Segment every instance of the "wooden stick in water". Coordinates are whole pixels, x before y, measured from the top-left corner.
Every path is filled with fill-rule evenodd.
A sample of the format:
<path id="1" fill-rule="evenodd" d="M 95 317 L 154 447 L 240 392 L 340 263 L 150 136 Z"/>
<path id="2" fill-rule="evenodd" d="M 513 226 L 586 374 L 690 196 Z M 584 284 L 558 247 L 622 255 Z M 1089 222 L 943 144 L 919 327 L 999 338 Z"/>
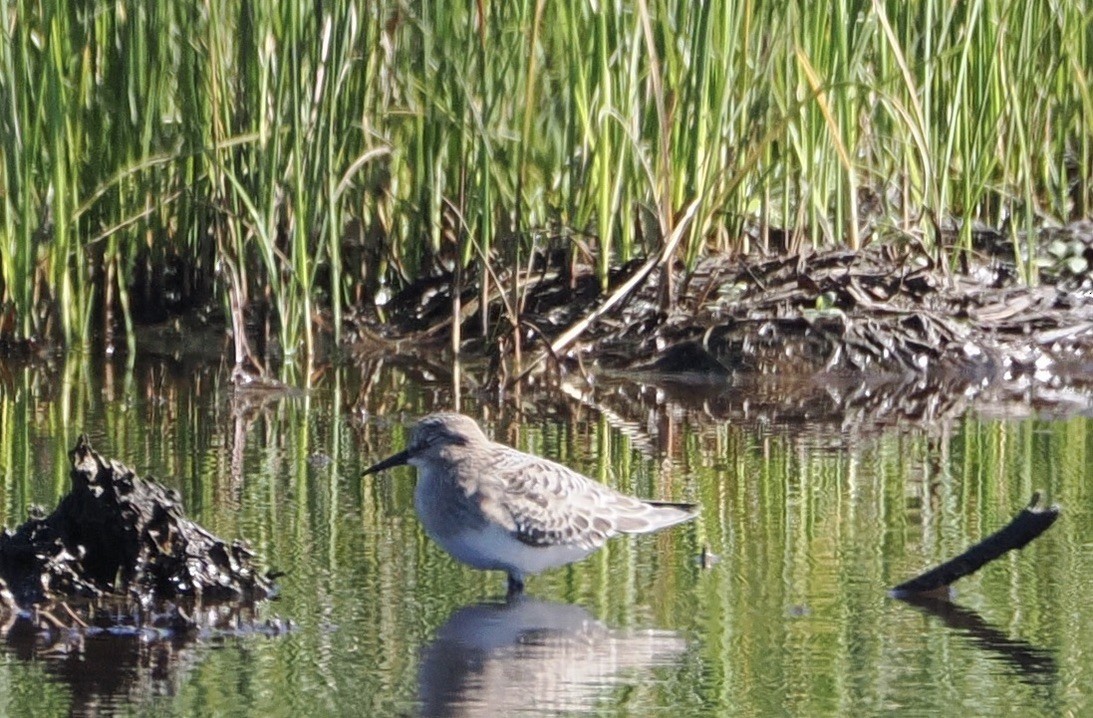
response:
<path id="1" fill-rule="evenodd" d="M 962 554 L 920 575 L 893 588 L 890 593 L 895 599 L 947 591 L 950 585 L 959 579 L 969 575 L 1011 550 L 1022 548 L 1047 530 L 1059 518 L 1060 510 L 1058 506 L 1038 508 L 1041 495 L 1037 490 L 1029 503 L 1007 526 L 970 548 Z"/>

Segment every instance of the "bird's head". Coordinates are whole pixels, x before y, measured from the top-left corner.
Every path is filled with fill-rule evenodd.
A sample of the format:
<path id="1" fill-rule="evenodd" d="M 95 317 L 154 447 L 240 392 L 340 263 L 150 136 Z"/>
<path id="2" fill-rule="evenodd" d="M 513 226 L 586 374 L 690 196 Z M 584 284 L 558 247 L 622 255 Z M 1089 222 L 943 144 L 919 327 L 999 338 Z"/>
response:
<path id="1" fill-rule="evenodd" d="M 405 449 L 375 464 L 364 471 L 365 475 L 382 471 L 397 466 L 409 464 L 418 467 L 431 461 L 451 460 L 453 451 L 489 441 L 478 425 L 472 418 L 462 414 L 445 412 L 431 414 L 421 419 L 412 429 L 409 444 Z"/>

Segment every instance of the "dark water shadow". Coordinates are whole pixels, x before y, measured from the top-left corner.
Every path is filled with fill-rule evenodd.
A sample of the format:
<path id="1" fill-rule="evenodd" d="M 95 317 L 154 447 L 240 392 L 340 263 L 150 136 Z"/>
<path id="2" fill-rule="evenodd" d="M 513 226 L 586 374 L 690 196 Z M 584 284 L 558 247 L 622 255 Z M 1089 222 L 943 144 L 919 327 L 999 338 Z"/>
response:
<path id="1" fill-rule="evenodd" d="M 1002 381 L 984 383 L 979 375 L 966 373 L 898 374 L 867 373 L 855 374 L 824 373 L 811 375 L 766 375 L 734 374 L 726 377 L 613 372 L 603 375 L 592 387 L 562 387 L 567 394 L 609 416 L 636 417 L 639 424 L 652 412 L 661 412 L 667 404 L 709 419 L 736 424 L 811 430 L 819 438 L 835 447 L 843 447 L 847 437 L 876 435 L 897 427 L 919 426 L 928 430 L 961 417 L 973 410 L 980 416 L 1005 416 L 1008 420 L 1031 417 L 1063 418 L 1090 413 L 1093 402 L 1093 385 L 1076 381 L 1056 387 L 1042 382 L 1025 383 Z"/>
<path id="2" fill-rule="evenodd" d="M 147 704 L 156 697 L 177 695 L 185 677 L 196 660 L 192 641 L 164 639 L 155 631 L 128 630 L 124 631 L 89 631 L 61 630 L 46 636 L 27 625 L 26 628 L 17 627 L 6 635 L 2 650 L 43 671 L 52 683 L 64 687 L 68 695 L 68 714 L 72 716 L 95 715 L 112 712 L 112 708 Z"/>
<path id="3" fill-rule="evenodd" d="M 688 645 L 676 632 L 660 630 L 619 631 L 605 626 L 580 606 L 523 597 L 507 603 L 489 602 L 469 605 L 455 611 L 439 630 L 436 639 L 424 649 L 418 675 L 421 716 L 502 716 L 528 712 L 552 714 L 591 710 L 615 688 L 647 683 L 650 668 L 677 664 Z"/>
<path id="4" fill-rule="evenodd" d="M 79 605 L 71 612 L 54 607 L 48 621 L 34 619 L 35 613 L 30 611 L 8 618 L 0 631 L 0 653 L 5 653 L 43 672 L 50 682 L 65 689 L 69 698 L 68 716 L 130 714 L 135 706 L 147 706 L 160 697 L 178 695 L 192 669 L 205 659 L 209 648 L 243 639 L 281 636 L 292 630 L 292 625 L 275 619 L 261 619 L 253 606 L 221 604 L 187 605 L 187 609 L 200 625 L 183 628 L 145 617 L 140 621 L 105 600 L 93 607 L 89 604 Z"/>
<path id="5" fill-rule="evenodd" d="M 897 599 L 916 608 L 923 613 L 938 618 L 948 628 L 969 639 L 972 644 L 1024 682 L 1033 685 L 1047 685 L 1055 682 L 1058 675 L 1058 665 L 1052 652 L 1019 639 L 1012 639 L 999 629 L 989 623 L 976 611 L 953 603 L 946 598 L 936 597 L 912 596 Z"/>

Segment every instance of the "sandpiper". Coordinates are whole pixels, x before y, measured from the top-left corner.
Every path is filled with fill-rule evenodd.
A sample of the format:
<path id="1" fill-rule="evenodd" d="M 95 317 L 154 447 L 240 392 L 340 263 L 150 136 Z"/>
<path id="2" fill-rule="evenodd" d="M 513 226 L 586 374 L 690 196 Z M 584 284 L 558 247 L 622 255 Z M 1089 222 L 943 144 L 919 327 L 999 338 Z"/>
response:
<path id="1" fill-rule="evenodd" d="M 644 501 L 618 492 L 560 464 L 490 441 L 471 417 L 456 413 L 437 413 L 424 417 L 413 427 L 408 448 L 366 469 L 365 475 L 408 463 L 418 470 L 414 507 L 428 535 L 459 561 L 479 569 L 506 571 L 509 597 L 522 593 L 525 576 L 583 559 L 615 535 L 653 532 L 694 518 L 698 512 L 693 504 Z"/>

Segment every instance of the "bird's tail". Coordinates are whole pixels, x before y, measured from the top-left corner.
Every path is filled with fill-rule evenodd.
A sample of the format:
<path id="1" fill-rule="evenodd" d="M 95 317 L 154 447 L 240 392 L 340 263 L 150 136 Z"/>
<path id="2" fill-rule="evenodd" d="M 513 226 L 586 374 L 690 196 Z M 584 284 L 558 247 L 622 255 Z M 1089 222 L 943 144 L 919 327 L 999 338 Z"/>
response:
<path id="1" fill-rule="evenodd" d="M 696 504 L 652 501 L 640 501 L 641 508 L 626 518 L 620 516 L 616 521 L 616 528 L 625 533 L 645 533 L 669 527 L 695 518 L 698 514 L 698 508 Z"/>
<path id="2" fill-rule="evenodd" d="M 687 503 L 653 501 L 644 502 L 655 508 L 661 510 L 660 513 L 668 516 L 675 515 L 679 517 L 678 520 L 666 525 L 671 525 L 696 518 L 699 513 L 699 508 L 697 504 Z"/>

